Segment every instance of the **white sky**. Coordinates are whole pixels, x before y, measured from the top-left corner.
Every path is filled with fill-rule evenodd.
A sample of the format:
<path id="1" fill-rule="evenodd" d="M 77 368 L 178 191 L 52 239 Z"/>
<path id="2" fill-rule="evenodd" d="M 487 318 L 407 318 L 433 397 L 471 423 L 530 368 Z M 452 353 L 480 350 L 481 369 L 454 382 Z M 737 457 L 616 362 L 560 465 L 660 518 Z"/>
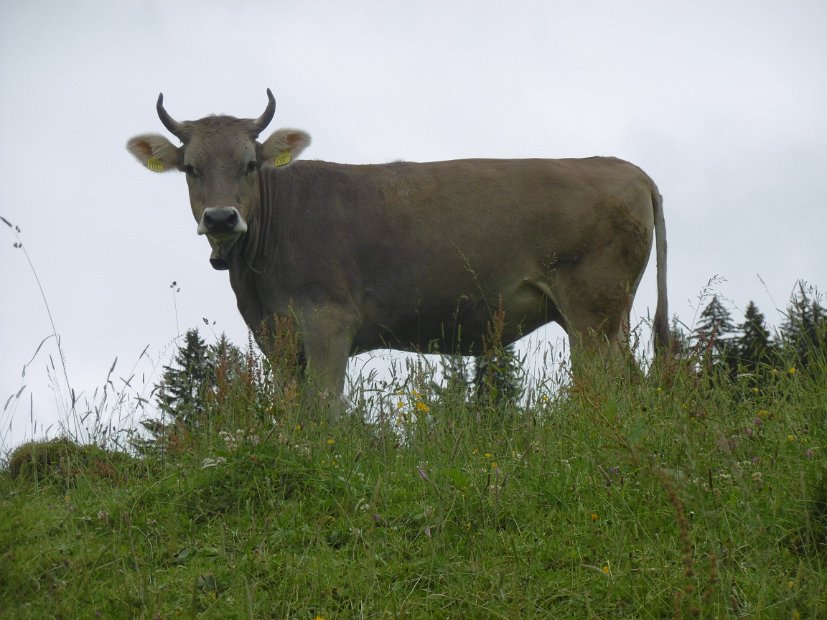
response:
<path id="1" fill-rule="evenodd" d="M 356 2 L 199 2 L 2 2 L 0 12 L 0 215 L 22 228 L 21 237 L 41 279 L 63 345 L 70 381 L 78 393 L 101 388 L 116 356 L 115 384 L 135 370 L 134 385 L 148 394 L 180 333 L 208 319 L 240 345 L 247 336 L 225 273 L 210 269 L 208 243 L 196 235 L 183 177 L 153 174 L 141 169 L 123 147 L 128 137 L 145 132 L 164 133 L 153 104 L 163 90 L 168 111 L 180 121 L 218 112 L 254 118 L 264 110 L 267 86 L 273 89 L 279 104 L 272 126 L 300 127 L 314 136 L 305 157 L 350 163 L 438 160 L 465 157 L 550 157 L 615 155 L 637 163 L 655 179 L 664 195 L 669 245 L 670 310 L 691 324 L 701 291 L 712 276 L 725 278 L 713 288 L 742 310 L 751 299 L 774 321 L 800 277 L 824 289 L 827 284 L 827 35 L 827 2 L 815 1 L 664 1 Z M 11 230 L 0 225 L 0 400 L 27 387 L 0 415 L 0 451 L 51 426 L 55 435 L 58 404 L 46 370 L 50 355 L 58 362 L 53 340 L 45 343 L 22 379 L 21 370 L 52 330 L 37 285 Z M 645 316 L 656 300 L 652 265 L 637 296 L 636 316 Z M 557 341 L 559 330 L 543 337 Z"/>

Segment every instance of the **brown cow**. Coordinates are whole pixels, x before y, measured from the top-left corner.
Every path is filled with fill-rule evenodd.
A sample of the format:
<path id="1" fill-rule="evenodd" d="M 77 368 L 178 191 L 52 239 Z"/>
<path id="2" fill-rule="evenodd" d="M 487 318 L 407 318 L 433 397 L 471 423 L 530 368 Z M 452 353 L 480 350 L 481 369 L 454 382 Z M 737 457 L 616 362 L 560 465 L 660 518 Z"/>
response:
<path id="1" fill-rule="evenodd" d="M 295 161 L 311 141 L 307 132 L 280 128 L 261 144 L 256 139 L 273 118 L 276 102 L 268 88 L 269 105 L 257 120 L 218 116 L 177 123 L 164 109 L 162 94 L 156 108 L 163 125 L 183 143 L 178 147 L 159 134 L 132 137 L 126 148 L 152 171 L 185 171 L 197 230 L 211 241 L 213 268 L 228 269 L 240 312 L 253 334 L 260 334 L 262 325 L 273 328 L 275 317 L 291 314 L 298 324 L 304 366 L 322 393 L 342 394 L 348 356 L 377 348 L 478 354 L 492 314 L 500 305 L 506 319 L 502 341 L 509 343 L 553 320 L 565 328 L 574 354 L 589 348 L 622 353 L 631 303 L 649 258 L 654 230 L 656 237 L 658 303 L 654 320 L 655 343 L 664 347 L 668 341 L 665 228 L 661 197 L 653 181 L 636 166 L 616 158 L 495 160 L 483 159 L 373 165 L 350 165 L 317 161 Z"/>

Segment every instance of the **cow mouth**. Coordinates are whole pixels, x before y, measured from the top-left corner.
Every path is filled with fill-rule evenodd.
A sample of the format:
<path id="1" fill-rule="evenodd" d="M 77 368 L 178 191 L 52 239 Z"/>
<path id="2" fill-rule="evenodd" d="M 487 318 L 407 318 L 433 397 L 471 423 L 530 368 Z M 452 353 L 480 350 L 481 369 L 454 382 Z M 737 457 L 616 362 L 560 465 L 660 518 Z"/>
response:
<path id="1" fill-rule="evenodd" d="M 212 267 L 216 270 L 228 270 L 229 266 L 228 262 L 222 257 L 216 258 L 212 256 L 209 260 Z"/>
<path id="2" fill-rule="evenodd" d="M 225 257 L 225 255 L 232 245 L 232 240 L 229 243 L 216 241 L 212 236 L 207 236 L 212 250 L 209 260 L 212 267 L 216 270 L 225 270 L 229 269 L 229 264 Z"/>

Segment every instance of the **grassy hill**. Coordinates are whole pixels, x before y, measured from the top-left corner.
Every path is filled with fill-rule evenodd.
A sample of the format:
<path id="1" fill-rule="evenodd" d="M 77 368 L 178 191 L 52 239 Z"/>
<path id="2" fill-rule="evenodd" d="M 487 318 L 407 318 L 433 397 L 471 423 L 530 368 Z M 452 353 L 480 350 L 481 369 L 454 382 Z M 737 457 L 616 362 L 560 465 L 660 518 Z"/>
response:
<path id="1" fill-rule="evenodd" d="M 0 616 L 6 618 L 612 618 L 706 617 L 827 618 L 827 364 L 805 370 L 788 367 L 731 381 L 681 370 L 668 382 L 610 380 L 598 369 L 575 388 L 540 399 L 526 410 L 481 407 L 428 394 L 427 389 L 399 388 L 380 423 L 364 424 L 355 416 L 334 426 L 309 420 L 288 390 L 262 400 L 247 389 L 230 390 L 197 425 L 171 433 L 161 454 L 140 459 L 66 441 L 21 446 L 0 478 Z"/>

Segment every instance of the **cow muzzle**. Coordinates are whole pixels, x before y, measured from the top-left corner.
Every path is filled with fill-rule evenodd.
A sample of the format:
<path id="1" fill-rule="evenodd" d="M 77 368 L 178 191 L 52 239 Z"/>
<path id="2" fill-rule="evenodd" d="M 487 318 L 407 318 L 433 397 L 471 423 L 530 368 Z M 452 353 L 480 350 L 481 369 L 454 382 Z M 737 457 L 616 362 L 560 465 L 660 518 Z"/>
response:
<path id="1" fill-rule="evenodd" d="M 247 225 L 236 207 L 211 207 L 205 209 L 199 222 L 197 230 L 198 234 L 205 235 L 218 241 L 223 241 L 241 234 L 247 232 Z"/>

